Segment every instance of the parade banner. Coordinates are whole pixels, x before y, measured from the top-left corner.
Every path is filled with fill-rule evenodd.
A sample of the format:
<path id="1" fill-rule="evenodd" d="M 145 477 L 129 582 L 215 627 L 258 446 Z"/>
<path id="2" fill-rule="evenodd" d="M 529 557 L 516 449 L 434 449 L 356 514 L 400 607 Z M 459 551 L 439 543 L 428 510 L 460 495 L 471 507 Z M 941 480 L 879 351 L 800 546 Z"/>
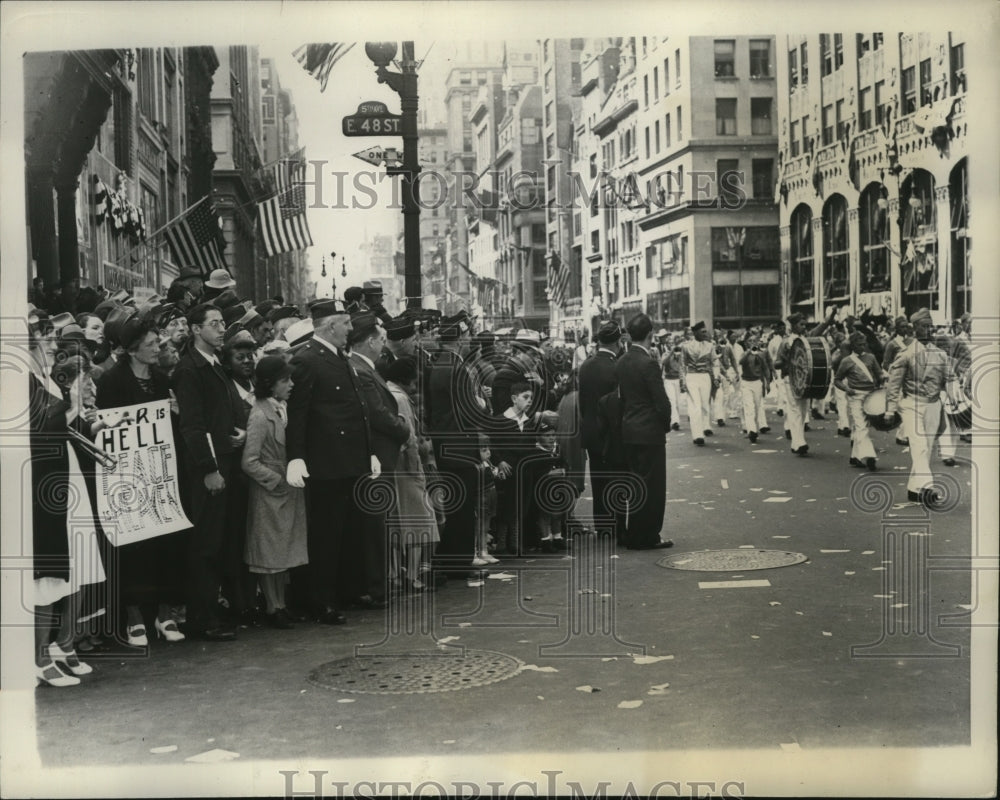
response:
<path id="1" fill-rule="evenodd" d="M 169 400 L 98 410 L 98 418 L 109 425 L 97 434 L 95 445 L 109 457 L 96 466 L 98 513 L 104 531 L 114 546 L 121 546 L 182 530 L 191 526 L 182 508 L 179 494 L 177 456 L 171 423 Z"/>

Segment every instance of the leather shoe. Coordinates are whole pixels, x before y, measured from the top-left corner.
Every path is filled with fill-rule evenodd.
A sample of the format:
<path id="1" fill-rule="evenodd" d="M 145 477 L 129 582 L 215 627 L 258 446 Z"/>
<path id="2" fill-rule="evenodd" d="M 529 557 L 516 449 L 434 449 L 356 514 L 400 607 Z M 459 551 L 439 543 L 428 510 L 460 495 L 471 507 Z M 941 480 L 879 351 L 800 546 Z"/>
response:
<path id="1" fill-rule="evenodd" d="M 713 436 L 714 432 L 710 429 L 705 429 L 703 432 L 706 437 L 709 436 Z"/>
<path id="2" fill-rule="evenodd" d="M 631 548 L 637 550 L 646 550 L 665 549 L 673 547 L 673 541 L 668 539 L 651 544 L 638 546 Z"/>
<path id="3" fill-rule="evenodd" d="M 769 426 L 764 426 L 760 428 L 759 433 L 763 434 L 767 434 L 771 430 Z"/>
<path id="4" fill-rule="evenodd" d="M 346 624 L 347 620 L 345 616 L 340 612 L 336 610 L 329 610 L 322 613 L 318 619 L 321 624 L 334 625 L 341 625 Z"/>
<path id="5" fill-rule="evenodd" d="M 791 438 L 791 431 L 786 429 L 785 432 L 785 438 L 788 440 L 792 439 Z"/>
<path id="6" fill-rule="evenodd" d="M 875 457 L 869 457 L 865 459 L 865 463 L 868 470 L 873 472 L 877 470 L 877 463 Z"/>
<path id="7" fill-rule="evenodd" d="M 758 439 L 758 435 L 757 432 L 750 432 L 749 435 L 749 441 L 752 443 L 757 443 Z"/>
<path id="8" fill-rule="evenodd" d="M 956 463 L 955 459 L 951 458 L 943 459 L 943 465 L 950 467 L 955 467 Z"/>
<path id="9" fill-rule="evenodd" d="M 670 428 L 674 431 L 679 431 L 680 427 L 679 423 L 674 422 Z"/>
<path id="10" fill-rule="evenodd" d="M 850 466 L 857 467 L 863 467 L 864 465 L 859 459 L 855 457 L 851 457 L 849 462 Z"/>
<path id="11" fill-rule="evenodd" d="M 231 641 L 236 640 L 237 634 L 235 629 L 227 627 L 220 626 L 215 628 L 205 629 L 199 633 L 198 638 L 208 641 Z"/>
<path id="12" fill-rule="evenodd" d="M 273 614 L 267 615 L 267 620 L 270 626 L 279 629 L 290 629 L 295 627 L 289 614 L 285 608 L 278 608 Z"/>
<path id="13" fill-rule="evenodd" d="M 703 438 L 700 437 L 693 440 L 693 443 L 698 446 L 704 446 L 705 442 Z"/>
<path id="14" fill-rule="evenodd" d="M 798 456 L 803 456 L 807 455 L 808 451 L 808 445 L 803 445 L 798 448 L 791 451 Z"/>

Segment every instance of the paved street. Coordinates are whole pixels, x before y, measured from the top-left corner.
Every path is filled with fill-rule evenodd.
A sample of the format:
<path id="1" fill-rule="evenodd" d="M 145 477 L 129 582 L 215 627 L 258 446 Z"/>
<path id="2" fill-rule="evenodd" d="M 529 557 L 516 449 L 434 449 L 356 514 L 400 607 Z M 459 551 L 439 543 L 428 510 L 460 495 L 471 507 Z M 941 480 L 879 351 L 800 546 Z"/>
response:
<path id="1" fill-rule="evenodd" d="M 45 765 L 176 763 L 214 747 L 240 754 L 240 760 L 408 755 L 453 755 L 516 751 L 587 751 L 745 748 L 963 745 L 970 739 L 968 630 L 940 625 L 939 615 L 962 614 L 971 600 L 968 572 L 933 572 L 928 595 L 913 594 L 907 581 L 886 590 L 883 579 L 900 580 L 882 543 L 880 514 L 860 511 L 851 501 L 850 481 L 867 473 L 847 468 L 848 440 L 835 436 L 835 420 L 812 423 L 810 458 L 791 456 L 775 415 L 774 430 L 752 449 L 733 422 L 698 449 L 683 430 L 668 439 L 668 496 L 666 532 L 677 544 L 671 551 L 621 551 L 603 563 L 616 572 L 614 590 L 569 584 L 568 559 L 553 556 L 500 564 L 493 572 L 518 565 L 530 570 L 517 579 L 487 579 L 481 588 L 454 581 L 433 596 L 434 634 L 451 645 L 503 653 L 530 666 L 507 680 L 459 691 L 428 694 L 360 694 L 335 691 L 306 682 L 310 670 L 382 639 L 384 613 L 351 611 L 349 625 L 337 628 L 302 623 L 293 630 L 249 629 L 234 643 L 153 644 L 148 658 L 116 654 L 89 659 L 97 669 L 78 690 L 37 690 L 39 748 Z M 759 571 L 698 572 L 658 567 L 662 557 L 700 549 L 786 549 L 808 557 L 799 565 Z M 565 639 L 570 600 L 598 601 L 614 603 L 617 644 L 604 637 L 588 644 L 603 657 L 561 658 L 541 655 L 538 647 Z M 921 597 L 929 600 L 923 621 L 910 617 L 910 628 L 962 649 L 945 658 L 851 657 L 851 646 L 878 643 L 884 628 L 883 615 L 917 614 Z M 970 553 L 969 465 L 963 461 L 951 471 L 964 490 L 956 511 L 932 517 L 925 532 L 933 556 Z M 917 505 L 904 504 L 907 457 L 888 434 L 877 434 L 881 473 L 897 499 L 888 522 L 919 513 Z M 928 645 L 929 638 L 913 634 L 882 652 L 908 656 Z M 518 612 L 518 595 L 524 611 L 559 615 L 559 627 L 512 627 L 541 620 Z M 699 588 L 699 581 L 768 581 L 761 587 Z M 576 546 L 579 556 L 597 540 L 587 536 Z M 178 750 L 158 756 L 149 749 L 171 744 Z M 480 601 L 484 608 L 462 623 L 448 616 L 474 613 Z M 642 701 L 636 708 L 618 707 L 624 701 Z M 931 643 L 934 655 L 948 654 Z"/>

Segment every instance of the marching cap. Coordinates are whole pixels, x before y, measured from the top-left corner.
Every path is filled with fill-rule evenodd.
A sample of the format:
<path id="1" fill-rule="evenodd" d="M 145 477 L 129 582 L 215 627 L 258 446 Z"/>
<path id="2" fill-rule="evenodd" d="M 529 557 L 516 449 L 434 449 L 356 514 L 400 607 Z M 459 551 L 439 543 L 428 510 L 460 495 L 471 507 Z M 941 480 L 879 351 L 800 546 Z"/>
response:
<path id="1" fill-rule="evenodd" d="M 256 342 L 251 334 L 240 326 L 235 326 L 226 332 L 225 337 L 224 349 L 230 350 L 237 349 L 256 349 Z"/>
<path id="2" fill-rule="evenodd" d="M 291 325 L 285 332 L 285 338 L 290 347 L 294 347 L 305 342 L 314 335 L 313 319 L 307 318 L 298 321 Z"/>
<path id="3" fill-rule="evenodd" d="M 849 340 L 850 344 L 853 345 L 857 343 L 866 344 L 867 342 L 867 338 L 863 333 L 859 331 L 855 331 L 850 335 Z"/>
<path id="4" fill-rule="evenodd" d="M 213 289 L 224 290 L 235 286 L 236 282 L 227 270 L 223 269 L 216 269 L 211 272 L 209 280 L 205 282 L 205 286 Z"/>
<path id="5" fill-rule="evenodd" d="M 597 333 L 598 342 L 602 344 L 613 344 L 617 342 L 621 339 L 622 331 L 617 321 L 612 320 L 603 323 Z"/>
<path id="6" fill-rule="evenodd" d="M 384 325 L 388 339 L 392 341 L 401 341 L 409 338 L 415 335 L 415 328 L 413 319 L 398 317 L 389 320 Z"/>
<path id="7" fill-rule="evenodd" d="M 805 320 L 804 315 L 798 312 L 789 315 L 788 322 L 793 325 Z"/>
<path id="8" fill-rule="evenodd" d="M 693 325 L 692 324 L 691 330 L 694 332 L 706 329 L 705 321 L 700 321 Z"/>
<path id="9" fill-rule="evenodd" d="M 909 323 L 908 318 L 904 315 L 899 315 L 894 321 L 894 326 L 897 328 L 906 327 Z"/>
<path id="10" fill-rule="evenodd" d="M 334 298 L 324 298 L 313 303 L 310 307 L 310 314 L 313 321 L 337 314 L 345 314 L 349 313 L 343 302 Z"/>
<path id="11" fill-rule="evenodd" d="M 921 308 L 912 314 L 909 319 L 910 323 L 916 324 L 918 322 L 923 321 L 932 322 L 932 316 L 928 308 Z"/>
<path id="12" fill-rule="evenodd" d="M 270 311 L 267 315 L 267 319 L 272 323 L 276 323 L 279 320 L 295 316 L 297 318 L 299 315 L 298 307 L 287 305 L 285 306 L 279 306 Z"/>

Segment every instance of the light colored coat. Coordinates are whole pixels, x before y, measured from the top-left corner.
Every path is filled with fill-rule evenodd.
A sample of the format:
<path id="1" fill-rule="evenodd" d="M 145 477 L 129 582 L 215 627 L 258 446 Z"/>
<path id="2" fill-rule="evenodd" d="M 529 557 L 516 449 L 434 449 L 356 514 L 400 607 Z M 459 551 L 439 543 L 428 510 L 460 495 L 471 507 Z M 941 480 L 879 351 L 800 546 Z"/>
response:
<path id="1" fill-rule="evenodd" d="M 257 399 L 250 413 L 241 469 L 250 477 L 247 534 L 244 558 L 252 573 L 279 571 L 307 563 L 307 514 L 304 490 L 289 486 L 285 479 L 287 460 L 285 444 L 285 427 L 272 401 L 268 399 Z"/>
<path id="2" fill-rule="evenodd" d="M 431 508 L 419 448 L 419 441 L 414 433 L 417 429 L 415 416 L 409 396 L 399 386 L 390 382 L 388 386 L 397 404 L 399 416 L 406 422 L 410 429 L 409 439 L 402 447 L 394 474 L 397 496 L 397 505 L 390 517 L 390 524 L 398 522 L 404 531 L 399 543 L 406 545 L 440 541 L 435 515 Z"/>

